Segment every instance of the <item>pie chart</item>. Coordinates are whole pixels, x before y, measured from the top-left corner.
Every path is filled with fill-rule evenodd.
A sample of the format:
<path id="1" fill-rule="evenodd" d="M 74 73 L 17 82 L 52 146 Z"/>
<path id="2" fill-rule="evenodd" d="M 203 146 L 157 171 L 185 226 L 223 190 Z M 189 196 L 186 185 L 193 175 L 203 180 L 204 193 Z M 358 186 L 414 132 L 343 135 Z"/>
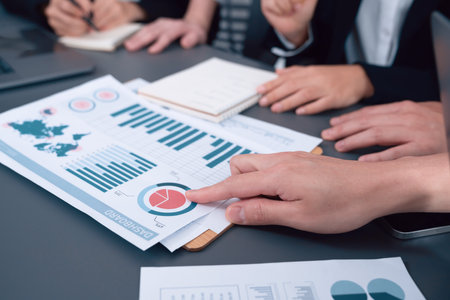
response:
<path id="1" fill-rule="evenodd" d="M 392 281 L 385 279 L 381 278 L 377 278 L 368 283 L 368 291 L 370 296 L 375 300 L 405 300 L 405 294 L 403 290 L 399 285 Z"/>
<path id="2" fill-rule="evenodd" d="M 159 216 L 177 216 L 188 212 L 195 208 L 196 204 L 190 201 L 185 197 L 185 192 L 190 189 L 182 184 L 167 182 L 165 183 L 159 183 L 148 187 L 141 191 L 138 197 L 138 204 L 143 210 L 151 214 Z"/>
<path id="3" fill-rule="evenodd" d="M 332 299 L 337 300 L 367 300 L 367 295 L 365 291 L 361 286 L 356 283 L 352 281 L 344 280 L 335 282 L 331 288 Z"/>
<path id="4" fill-rule="evenodd" d="M 94 93 L 94 97 L 98 100 L 102 101 L 103 102 L 112 102 L 118 99 L 119 97 L 118 93 L 115 91 L 114 90 L 105 88 L 106 89 L 102 89 L 98 90 Z"/>
<path id="5" fill-rule="evenodd" d="M 82 113 L 92 111 L 95 107 L 95 103 L 91 100 L 87 98 L 76 98 L 78 99 L 74 99 L 69 102 L 69 108 L 74 111 L 76 112 L 80 112 Z"/>

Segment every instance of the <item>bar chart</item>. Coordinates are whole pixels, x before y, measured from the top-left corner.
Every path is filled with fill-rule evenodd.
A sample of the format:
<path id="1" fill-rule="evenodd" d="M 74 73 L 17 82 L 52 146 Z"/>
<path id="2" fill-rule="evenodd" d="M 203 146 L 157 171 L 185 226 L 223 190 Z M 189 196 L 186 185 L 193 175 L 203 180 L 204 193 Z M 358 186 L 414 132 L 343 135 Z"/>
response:
<path id="1" fill-rule="evenodd" d="M 143 157 L 116 145 L 112 145 L 73 161 L 62 166 L 65 170 L 80 179 L 102 192 L 106 192 L 144 174 L 157 166 L 155 163 Z"/>
<path id="2" fill-rule="evenodd" d="M 91 124 L 108 134 L 121 139 L 125 143 L 134 145 L 152 157 L 165 163 L 198 179 L 212 183 L 222 179 L 229 175 L 229 161 L 234 155 L 254 153 L 254 151 L 236 143 L 210 133 L 204 128 L 200 128 L 179 120 L 163 110 L 136 103 L 127 103 L 129 104 L 100 118 L 93 119 Z"/>

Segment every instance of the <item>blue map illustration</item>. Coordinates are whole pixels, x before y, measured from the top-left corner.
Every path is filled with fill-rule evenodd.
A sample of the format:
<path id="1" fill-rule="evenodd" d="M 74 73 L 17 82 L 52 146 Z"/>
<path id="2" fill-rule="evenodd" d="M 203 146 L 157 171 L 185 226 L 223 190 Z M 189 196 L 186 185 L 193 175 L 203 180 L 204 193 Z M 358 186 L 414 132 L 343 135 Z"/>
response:
<path id="1" fill-rule="evenodd" d="M 8 124 L 11 127 L 16 130 L 22 135 L 30 135 L 37 139 L 50 139 L 55 137 L 64 135 L 64 130 L 70 126 L 68 125 L 50 126 L 44 122 L 46 121 L 41 119 L 39 120 L 25 121 L 21 123 L 17 122 L 12 122 Z M 34 146 L 37 150 L 46 152 L 54 154 L 58 157 L 63 157 L 68 156 L 68 152 L 75 150 L 79 147 L 78 141 L 90 133 L 78 133 L 72 135 L 72 142 L 66 143 L 57 142 L 55 143 L 48 142 L 48 141 L 36 144 Z"/>

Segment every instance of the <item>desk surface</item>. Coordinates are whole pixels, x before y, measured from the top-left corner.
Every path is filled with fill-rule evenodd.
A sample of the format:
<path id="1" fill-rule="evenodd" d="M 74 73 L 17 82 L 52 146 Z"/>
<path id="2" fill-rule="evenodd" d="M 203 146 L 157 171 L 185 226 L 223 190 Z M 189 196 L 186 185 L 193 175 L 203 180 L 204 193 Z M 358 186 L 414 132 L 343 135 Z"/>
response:
<path id="1" fill-rule="evenodd" d="M 428 299 L 448 299 L 448 284 L 450 280 L 450 234 L 404 241 L 393 238 L 374 222 L 350 233 L 335 235 L 318 235 L 275 226 L 253 227 L 234 227 L 203 251 L 196 253 L 179 250 L 173 253 L 158 245 L 144 252 L 130 244 L 95 221 L 46 191 L 2 165 L 0 169 L 1 210 L 0 225 L 0 269 L 2 273 L 0 284 L 0 299 L 138 299 L 140 266 L 171 266 L 228 264 L 337 259 L 364 259 L 397 256 L 402 257 L 413 278 Z M 192 65 L 210 57 L 215 56 L 255 66 L 259 63 L 202 46 L 186 52 L 175 46 L 161 55 L 151 56 L 143 52 L 129 54 L 123 48 L 114 53 L 82 52 L 95 61 L 97 69 L 92 74 L 0 92 L 0 112 L 22 105 L 106 74 L 111 74 L 121 81 L 142 77 L 151 81 Z M 328 126 L 328 120 L 339 112 L 332 112 L 314 116 L 296 116 L 292 113 L 273 114 L 267 109 L 256 106 L 247 110 L 243 114 L 317 136 Z M 357 154 L 339 154 L 333 148 L 332 143 L 324 142 L 322 146 L 326 155 L 351 159 L 357 158 Z"/>

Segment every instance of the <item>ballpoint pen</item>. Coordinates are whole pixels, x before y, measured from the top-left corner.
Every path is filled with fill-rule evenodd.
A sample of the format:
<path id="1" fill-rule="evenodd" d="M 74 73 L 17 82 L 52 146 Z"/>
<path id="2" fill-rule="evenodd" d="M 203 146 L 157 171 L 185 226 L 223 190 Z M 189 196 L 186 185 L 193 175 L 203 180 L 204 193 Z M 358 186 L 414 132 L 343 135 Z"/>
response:
<path id="1" fill-rule="evenodd" d="M 90 27 L 96 31 L 100 31 L 99 30 L 93 22 L 92 19 L 93 15 L 91 11 L 87 16 L 83 16 L 82 18 Z M 78 2 L 75 1 L 77 0 L 69 0 L 70 2 L 78 8 L 82 9 L 82 8 Z"/>

